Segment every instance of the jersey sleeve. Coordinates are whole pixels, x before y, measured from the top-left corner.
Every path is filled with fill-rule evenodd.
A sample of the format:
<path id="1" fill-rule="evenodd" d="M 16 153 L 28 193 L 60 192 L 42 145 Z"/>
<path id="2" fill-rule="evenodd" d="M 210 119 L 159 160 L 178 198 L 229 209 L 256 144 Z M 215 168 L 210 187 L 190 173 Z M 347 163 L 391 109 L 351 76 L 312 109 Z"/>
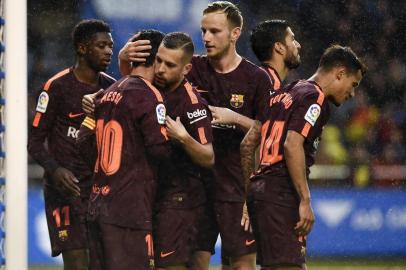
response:
<path id="1" fill-rule="evenodd" d="M 292 115 L 288 125 L 288 130 L 293 130 L 299 133 L 306 138 L 307 138 L 312 129 L 314 128 L 317 122 L 321 117 L 323 103 L 325 102 L 323 93 L 317 93 L 313 92 L 313 93 L 307 95 L 303 97 L 303 98 L 300 102 L 298 107 L 292 112 Z"/>
<path id="2" fill-rule="evenodd" d="M 212 143 L 213 137 L 212 138 L 211 117 L 210 112 L 206 104 L 205 104 L 199 100 L 194 104 L 189 104 L 185 106 L 185 110 L 182 121 L 185 125 L 186 129 L 193 138 L 197 141 L 202 144 Z"/>
<path id="3" fill-rule="evenodd" d="M 257 85 L 255 98 L 254 105 L 254 118 L 262 122 L 266 120 L 269 105 L 269 101 L 271 93 L 272 93 L 273 85 L 271 80 L 267 74 L 266 73 L 266 72 L 261 69 L 257 76 L 256 81 L 257 79 Z"/>
<path id="4" fill-rule="evenodd" d="M 34 118 L 30 130 L 28 140 L 28 151 L 32 158 L 42 166 L 46 172 L 53 173 L 59 166 L 57 162 L 50 155 L 45 146 L 45 142 L 49 135 L 54 124 L 55 119 L 58 112 L 59 102 L 58 90 L 54 83 L 49 85 L 47 83 L 37 97 L 37 101 Z"/>
<path id="5" fill-rule="evenodd" d="M 143 135 L 145 146 L 149 146 L 163 143 L 168 140 L 167 133 L 165 125 L 166 109 L 165 105 L 161 102 L 157 102 L 153 100 L 146 100 L 140 107 L 143 111 L 141 119 L 141 131 Z"/>

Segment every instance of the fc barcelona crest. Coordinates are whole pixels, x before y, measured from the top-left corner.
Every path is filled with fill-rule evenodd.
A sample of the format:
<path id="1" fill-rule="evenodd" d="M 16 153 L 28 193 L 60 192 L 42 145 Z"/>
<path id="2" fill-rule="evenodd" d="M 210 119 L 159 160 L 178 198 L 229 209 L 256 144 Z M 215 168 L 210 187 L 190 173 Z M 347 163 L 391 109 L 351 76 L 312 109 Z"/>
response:
<path id="1" fill-rule="evenodd" d="M 244 102 L 244 95 L 236 94 L 232 94 L 231 96 L 230 103 L 232 107 L 237 108 L 241 108 L 243 106 Z"/>

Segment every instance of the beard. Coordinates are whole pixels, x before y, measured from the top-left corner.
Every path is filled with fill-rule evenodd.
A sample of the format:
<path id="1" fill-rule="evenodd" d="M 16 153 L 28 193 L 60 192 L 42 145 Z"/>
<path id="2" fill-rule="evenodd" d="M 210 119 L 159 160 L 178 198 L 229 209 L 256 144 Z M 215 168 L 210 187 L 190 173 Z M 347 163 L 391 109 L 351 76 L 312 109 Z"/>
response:
<path id="1" fill-rule="evenodd" d="M 291 52 L 284 61 L 285 64 L 287 68 L 291 70 L 291 69 L 295 69 L 300 66 L 301 62 L 299 54 L 296 56 Z"/>

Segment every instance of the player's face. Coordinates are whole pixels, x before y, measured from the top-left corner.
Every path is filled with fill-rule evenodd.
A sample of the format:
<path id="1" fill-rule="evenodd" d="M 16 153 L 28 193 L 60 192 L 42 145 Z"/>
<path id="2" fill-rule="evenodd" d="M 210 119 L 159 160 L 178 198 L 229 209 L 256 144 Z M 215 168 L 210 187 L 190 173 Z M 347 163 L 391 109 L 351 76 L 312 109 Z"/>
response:
<path id="1" fill-rule="evenodd" d="M 85 51 L 84 56 L 88 63 L 90 67 L 97 71 L 105 71 L 111 62 L 113 51 L 112 52 L 113 46 L 113 42 L 112 37 L 110 33 L 100 32 L 95 34 L 91 40 L 85 45 Z"/>
<path id="2" fill-rule="evenodd" d="M 207 51 L 207 56 L 211 58 L 219 59 L 230 49 L 232 37 L 231 36 L 231 30 L 226 15 L 222 12 L 214 12 L 203 15 L 201 23 L 202 38 Z"/>
<path id="3" fill-rule="evenodd" d="M 355 73 L 346 73 L 341 76 L 340 79 L 337 79 L 337 86 L 335 90 L 332 94 L 330 100 L 337 106 L 339 106 L 349 99 L 355 95 L 355 88 L 359 85 L 362 78 L 362 74 L 360 69 Z"/>
<path id="4" fill-rule="evenodd" d="M 182 81 L 189 70 L 190 63 L 185 63 L 184 57 L 184 53 L 182 49 L 169 49 L 161 45 L 158 49 L 155 61 L 155 68 L 154 85 L 163 90 L 171 90 L 175 87 Z"/>
<path id="5" fill-rule="evenodd" d="M 295 39 L 294 33 L 292 31 L 290 27 L 288 27 L 287 30 L 287 34 L 285 40 L 285 46 L 287 50 L 287 52 L 284 61 L 285 61 L 285 65 L 290 69 L 294 69 L 298 67 L 300 65 L 301 61 L 299 52 L 300 52 L 301 47 L 300 43 L 296 40 Z"/>

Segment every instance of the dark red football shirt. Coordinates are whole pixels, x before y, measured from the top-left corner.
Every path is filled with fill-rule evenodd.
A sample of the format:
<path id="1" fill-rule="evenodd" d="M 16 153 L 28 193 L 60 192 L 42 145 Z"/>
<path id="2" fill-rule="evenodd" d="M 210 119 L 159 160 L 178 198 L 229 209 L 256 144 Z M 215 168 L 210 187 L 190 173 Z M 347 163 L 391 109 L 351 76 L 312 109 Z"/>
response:
<path id="1" fill-rule="evenodd" d="M 266 64 L 262 64 L 261 67 L 268 75 L 271 81 L 272 86 L 272 90 L 270 94 L 278 90 L 282 87 L 282 82 L 277 71 L 272 67 Z"/>
<path id="2" fill-rule="evenodd" d="M 46 82 L 37 99 L 37 104 L 36 111 L 32 126 L 30 130 L 28 141 L 28 150 L 31 156 L 45 169 L 46 175 L 53 173 L 56 168 L 60 166 L 67 168 L 80 180 L 79 187 L 86 187 L 90 185 L 90 181 L 82 181 L 88 179 L 92 172 L 89 167 L 79 156 L 79 152 L 75 141 L 81 124 L 85 117 L 82 107 L 81 102 L 83 95 L 93 93 L 101 89 L 107 88 L 116 81 L 113 78 L 102 72 L 99 75 L 99 81 L 97 87 L 86 84 L 78 81 L 73 72 L 73 68 L 68 68 L 58 73 Z M 52 181 L 46 176 L 46 188 L 52 188 Z M 46 141 L 48 145 L 46 148 Z"/>
<path id="3" fill-rule="evenodd" d="M 157 191 L 157 197 L 158 207 L 185 208 L 189 208 L 197 206 L 205 202 L 206 198 L 203 183 L 201 177 L 201 172 L 202 168 L 195 164 L 181 145 L 177 142 L 171 141 L 172 151 L 172 166 L 163 168 L 159 168 L 159 181 Z M 197 141 L 202 144 L 212 143 L 212 137 L 211 118 L 207 103 L 191 85 L 186 79 L 176 90 L 164 93 L 166 108 L 167 106 L 167 113 L 174 121 L 178 116 L 190 135 Z"/>
<path id="4" fill-rule="evenodd" d="M 166 108 L 163 103 L 163 99 L 159 91 L 146 80 L 137 76 L 127 76 L 118 81 L 106 90 L 95 110 L 96 136 L 98 155 L 95 166 L 94 183 L 89 203 L 89 215 L 99 217 L 102 222 L 138 229 L 151 230 L 152 205 L 154 197 L 154 191 L 156 176 L 156 170 L 153 165 L 155 161 L 147 154 L 150 148 L 162 146 L 164 151 L 168 150 L 166 131 L 164 124 Z"/>
<path id="5" fill-rule="evenodd" d="M 245 59 L 244 58 L 236 69 L 228 73 L 223 74 L 215 71 L 210 64 L 207 56 L 194 56 L 192 60 L 193 67 L 187 76 L 188 80 L 195 86 L 203 98 L 207 100 L 209 105 L 225 107 L 237 112 L 250 118 L 255 119 L 268 100 L 272 86 L 269 77 L 264 70 Z M 213 143 L 215 154 L 215 164 L 214 168 L 215 180 L 214 186 L 215 198 L 222 201 L 234 201 L 243 202 L 245 197 L 243 174 L 242 172 L 240 158 L 240 143 L 244 136 L 244 132 L 231 125 L 217 125 L 213 127 Z"/>
<path id="6" fill-rule="evenodd" d="M 272 186 L 270 183 L 266 189 L 279 190 L 284 190 L 296 194 L 295 190 L 287 169 L 284 156 L 284 144 L 288 131 L 292 130 L 299 133 L 305 138 L 304 147 L 305 154 L 307 175 L 309 174 L 309 167 L 314 164 L 314 157 L 322 132 L 324 126 L 328 121 L 330 114 L 329 104 L 324 95 L 321 88 L 313 81 L 306 81 L 302 80 L 293 83 L 278 91 L 271 96 L 269 104 L 268 117 L 261 119 L 262 123 L 260 154 L 260 166 L 258 170 L 251 179 L 254 183 L 257 179 L 264 178 L 270 178 L 281 179 L 273 182 Z M 251 183 L 251 187 L 258 185 Z"/>

